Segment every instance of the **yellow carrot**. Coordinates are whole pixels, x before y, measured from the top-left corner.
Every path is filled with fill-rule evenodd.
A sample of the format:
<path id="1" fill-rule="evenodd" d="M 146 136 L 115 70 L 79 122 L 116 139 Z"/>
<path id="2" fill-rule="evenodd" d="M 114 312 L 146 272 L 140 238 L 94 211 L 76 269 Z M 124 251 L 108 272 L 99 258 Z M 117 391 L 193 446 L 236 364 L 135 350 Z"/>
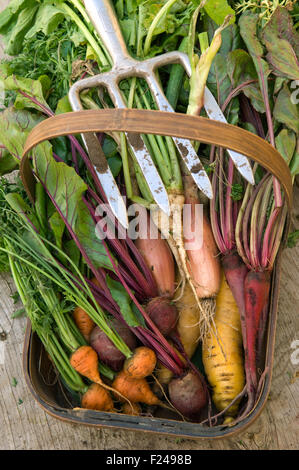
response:
<path id="1" fill-rule="evenodd" d="M 213 389 L 212 398 L 217 410 L 222 411 L 240 394 L 244 387 L 245 383 L 245 378 L 242 345 L 242 337 L 240 319 L 238 308 L 231 291 L 224 276 L 222 276 L 221 286 L 216 301 L 216 311 L 214 319 L 216 331 L 211 330 L 205 338 L 202 347 L 204 368 L 209 382 Z M 226 422 L 230 421 L 232 417 L 236 416 L 239 404 L 239 399 L 225 412 Z"/>

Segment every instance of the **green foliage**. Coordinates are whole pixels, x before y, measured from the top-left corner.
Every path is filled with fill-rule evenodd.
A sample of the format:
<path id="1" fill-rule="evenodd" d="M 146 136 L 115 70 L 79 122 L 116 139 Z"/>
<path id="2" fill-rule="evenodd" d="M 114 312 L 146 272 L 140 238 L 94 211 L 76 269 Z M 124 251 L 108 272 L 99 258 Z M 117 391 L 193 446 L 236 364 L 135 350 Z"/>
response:
<path id="1" fill-rule="evenodd" d="M 204 9 L 205 11 L 208 15 L 217 25 L 221 25 L 224 21 L 225 17 L 228 15 L 232 15 L 232 20 L 230 21 L 234 22 L 235 20 L 235 12 L 230 6 L 226 0 L 207 0 L 205 4 L 204 5 Z"/>
<path id="2" fill-rule="evenodd" d="M 18 161 L 5 149 L 1 149 L 0 147 L 0 176 L 10 173 L 18 167 Z"/>
<path id="3" fill-rule="evenodd" d="M 83 194 L 87 188 L 87 186 L 81 177 L 77 174 L 75 170 L 62 162 L 56 162 L 53 157 L 50 150 L 38 154 L 38 158 L 34 157 L 34 168 L 40 180 L 47 189 L 49 195 L 62 216 L 75 235 L 78 241 L 96 268 L 105 267 L 112 270 L 112 265 L 100 240 L 95 229 L 95 224 L 87 208 L 82 200 Z M 62 228 L 59 227 L 59 235 Z M 56 237 L 58 236 L 58 232 L 56 232 Z"/>
<path id="4" fill-rule="evenodd" d="M 284 84 L 283 88 L 279 91 L 274 107 L 273 114 L 276 120 L 285 125 L 296 133 L 299 134 L 299 110 L 298 105 L 292 102 L 291 96 L 291 92 L 287 84 Z"/>
<path id="5" fill-rule="evenodd" d="M 113 298 L 118 305 L 121 311 L 123 317 L 128 325 L 132 327 L 136 327 L 141 325 L 140 318 L 136 314 L 132 307 L 132 301 L 129 295 L 126 291 L 124 287 L 118 282 L 107 276 L 106 279 L 109 289 Z"/>
<path id="6" fill-rule="evenodd" d="M 231 197 L 234 201 L 238 201 L 242 199 L 244 194 L 244 189 L 242 184 L 236 183 L 232 185 L 231 192 Z"/>
<path id="7" fill-rule="evenodd" d="M 18 161 L 22 155 L 25 142 L 29 133 L 33 128 L 37 124 L 44 118 L 40 116 L 32 113 L 26 110 L 17 110 L 12 107 L 10 107 L 0 114 L 0 141 L 11 155 Z M 50 145 L 49 143 L 41 146 L 38 146 L 37 149 Z"/>
<path id="8" fill-rule="evenodd" d="M 50 108 L 55 109 L 59 100 L 67 95 L 72 80 L 73 68 L 73 63 L 79 60 L 84 61 L 86 52 L 86 45 L 83 37 L 75 44 L 78 31 L 77 26 L 68 20 L 65 20 L 50 33 L 46 35 L 44 32 L 40 31 L 30 37 L 24 39 L 22 48 L 19 54 L 5 61 L 0 67 L 9 66 L 9 73 L 19 77 L 28 78 L 41 81 L 41 77 L 47 76 L 50 83 L 48 90 L 44 95 Z"/>
<path id="9" fill-rule="evenodd" d="M 284 128 L 280 132 L 275 139 L 276 148 L 280 153 L 283 157 L 288 165 L 289 165 L 291 161 L 295 151 L 296 145 L 296 137 L 295 133 L 289 130 Z"/>
<path id="10" fill-rule="evenodd" d="M 262 39 L 267 51 L 267 59 L 272 68 L 274 74 L 281 77 L 293 80 L 299 79 L 299 65 L 298 61 L 299 49 L 299 34 L 293 26 L 291 18 L 286 9 L 281 8 L 277 8 L 269 21 L 264 28 L 262 34 Z"/>

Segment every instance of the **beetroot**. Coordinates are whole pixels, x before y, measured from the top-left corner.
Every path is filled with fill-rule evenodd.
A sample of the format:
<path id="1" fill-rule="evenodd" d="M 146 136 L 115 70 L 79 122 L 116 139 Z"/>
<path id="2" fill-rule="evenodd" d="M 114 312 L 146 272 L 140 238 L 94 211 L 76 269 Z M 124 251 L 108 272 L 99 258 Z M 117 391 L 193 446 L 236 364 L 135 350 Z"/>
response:
<path id="1" fill-rule="evenodd" d="M 178 319 L 178 311 L 175 305 L 171 301 L 166 298 L 162 297 L 158 297 L 153 299 L 147 304 L 146 311 L 151 319 L 155 324 L 164 336 L 168 336 L 173 329 L 174 329 Z"/>
<path id="2" fill-rule="evenodd" d="M 201 379 L 198 374 L 192 371 L 188 371 L 186 374 L 178 378 L 172 379 L 168 387 L 170 400 L 174 407 L 187 418 L 195 421 L 199 419 L 202 409 L 207 405 L 208 397 L 207 388 L 203 378 Z"/>
<path id="3" fill-rule="evenodd" d="M 124 354 L 120 352 L 104 332 L 97 326 L 93 330 L 90 336 L 90 344 L 93 348 L 98 354 L 100 360 L 104 363 L 110 367 L 115 371 L 121 371 L 125 358 Z M 115 330 L 124 341 L 131 350 L 135 349 L 137 345 L 136 339 L 134 335 L 130 330 L 130 329 L 123 324 L 119 322 L 114 318 L 108 321 L 109 326 Z"/>

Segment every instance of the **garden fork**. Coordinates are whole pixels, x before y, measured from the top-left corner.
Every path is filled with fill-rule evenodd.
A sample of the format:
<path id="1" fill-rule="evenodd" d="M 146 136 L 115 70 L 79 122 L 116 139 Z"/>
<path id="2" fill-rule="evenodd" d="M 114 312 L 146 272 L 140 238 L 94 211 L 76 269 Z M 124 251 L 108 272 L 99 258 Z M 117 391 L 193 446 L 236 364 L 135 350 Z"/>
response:
<path id="1" fill-rule="evenodd" d="M 158 108 L 162 111 L 170 112 L 174 111 L 167 100 L 155 74 L 156 69 L 165 65 L 178 63 L 182 65 L 190 77 L 191 71 L 190 63 L 187 55 L 178 51 L 163 54 L 156 57 L 140 61 L 134 59 L 129 54 L 119 26 L 117 18 L 110 0 L 84 0 L 86 10 L 96 30 L 103 42 L 112 60 L 113 65 L 111 70 L 76 82 L 70 89 L 69 98 L 73 111 L 79 111 L 83 108 L 80 98 L 80 92 L 87 88 L 98 87 L 106 88 L 116 108 L 126 108 L 126 104 L 119 89 L 119 82 L 130 77 L 144 78 L 147 83 Z M 114 214 L 124 227 L 128 226 L 127 214 L 125 205 L 97 138 L 94 134 L 84 134 L 83 138 L 91 160 L 95 167 L 104 192 Z M 167 193 L 160 176 L 140 135 L 125 133 L 128 142 L 134 154 L 155 201 L 162 210 L 169 215 L 169 203 Z M 185 163 L 199 189 L 209 198 L 213 197 L 211 182 L 190 141 L 186 139 L 172 137 L 179 154 Z M 206 88 L 205 99 L 205 108 L 209 117 L 220 120 L 224 118 L 218 105 L 212 94 Z M 246 157 L 242 156 L 241 161 L 234 156 L 234 160 L 240 172 L 248 180 L 252 183 L 253 179 L 250 165 Z"/>

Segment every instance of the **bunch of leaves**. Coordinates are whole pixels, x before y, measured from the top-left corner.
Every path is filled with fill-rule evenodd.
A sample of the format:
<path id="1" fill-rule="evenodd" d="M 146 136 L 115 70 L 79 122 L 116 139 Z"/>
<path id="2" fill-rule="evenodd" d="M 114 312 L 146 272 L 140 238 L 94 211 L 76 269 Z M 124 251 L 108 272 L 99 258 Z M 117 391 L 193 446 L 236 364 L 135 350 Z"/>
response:
<path id="1" fill-rule="evenodd" d="M 286 8 L 277 7 L 270 20 L 261 30 L 258 26 L 258 15 L 250 13 L 244 13 L 241 17 L 239 22 L 240 32 L 254 65 L 265 107 L 266 124 L 266 132 L 272 145 L 276 146 L 291 168 L 294 176 L 298 170 L 298 151 L 296 143 L 299 132 L 299 113 L 295 98 L 292 94 L 293 86 L 299 78 L 299 35 L 294 28 L 291 16 Z"/>
<path id="2" fill-rule="evenodd" d="M 67 15 L 66 11 L 64 7 L 65 3 L 63 0 L 12 0 L 7 7 L 0 14 L 0 36 L 1 34 L 6 48 L 5 50 L 8 55 L 17 55 L 22 51 L 24 41 L 35 37 L 37 33 L 41 32 L 46 36 L 51 35 L 64 21 Z M 73 28 L 69 37 L 77 44 L 84 41 L 84 37 L 80 31 Z"/>
<path id="3" fill-rule="evenodd" d="M 52 109 L 56 109 L 59 100 L 65 96 L 68 92 L 73 80 L 77 77 L 78 71 L 75 70 L 76 64 L 81 64 L 81 73 L 83 73 L 83 65 L 85 61 L 87 45 L 83 43 L 74 42 L 77 32 L 77 27 L 70 21 L 64 20 L 56 29 L 48 34 L 40 31 L 24 39 L 21 51 L 16 55 L 4 61 L 7 73 L 15 75 L 19 77 L 28 78 L 35 80 L 40 80 L 43 85 L 46 99 L 49 105 Z"/>
<path id="4" fill-rule="evenodd" d="M 225 112 L 229 122 L 246 127 L 262 136 L 268 135 L 271 143 L 275 145 L 273 137 L 278 135 L 282 129 L 286 128 L 294 133 L 289 139 L 294 139 L 294 134 L 298 134 L 298 108 L 296 104 L 296 84 L 299 77 L 298 48 L 299 36 L 294 27 L 291 15 L 286 8 L 278 7 L 272 15 L 270 21 L 261 29 L 258 14 L 247 12 L 240 17 L 237 24 L 230 25 L 222 34 L 222 45 L 213 62 L 208 79 L 208 86 Z M 218 25 L 206 17 L 205 26 L 211 38 Z M 245 95 L 254 111 L 250 118 L 244 107 L 245 102 L 241 97 Z M 291 166 L 295 167 L 294 161 Z"/>
<path id="5" fill-rule="evenodd" d="M 155 55 L 175 48 L 179 38 L 188 35 L 188 25 L 195 6 L 190 2 L 179 0 L 162 0 L 162 3 L 155 0 L 144 1 L 116 0 L 114 3 L 120 25 L 127 45 L 133 55 L 139 58 L 150 57 Z M 150 36 L 150 48 L 145 45 L 146 38 Z M 155 26 L 152 30 L 153 22 Z"/>

